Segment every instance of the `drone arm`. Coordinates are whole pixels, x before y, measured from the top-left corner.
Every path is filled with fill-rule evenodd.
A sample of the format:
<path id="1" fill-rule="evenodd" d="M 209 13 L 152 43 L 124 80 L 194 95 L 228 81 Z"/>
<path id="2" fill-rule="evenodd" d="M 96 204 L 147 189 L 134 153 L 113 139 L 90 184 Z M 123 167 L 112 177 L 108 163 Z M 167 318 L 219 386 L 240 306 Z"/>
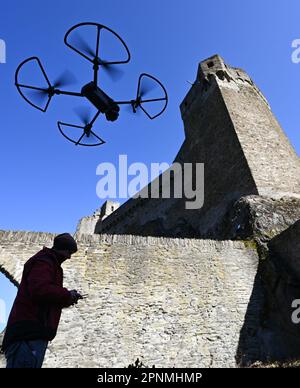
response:
<path id="1" fill-rule="evenodd" d="M 59 94 L 68 95 L 81 97 L 85 97 L 80 93 L 76 92 L 63 91 L 58 89 L 54 89 L 54 94 L 61 95 Z M 16 86 L 18 87 L 27 88 L 25 89 L 30 89 L 34 90 L 47 92 L 49 89 L 37 87 L 27 85 L 23 84 L 18 84 L 17 82 Z"/>
<path id="2" fill-rule="evenodd" d="M 99 65 L 98 60 L 99 54 L 100 40 L 100 36 L 101 28 L 98 24 L 97 29 L 97 35 L 96 50 L 96 54 L 95 56 L 93 69 L 94 71 L 94 83 L 97 87 L 98 83 L 98 77 Z"/>
<path id="3" fill-rule="evenodd" d="M 94 117 L 90 123 L 91 126 L 93 126 L 93 125 L 99 116 L 101 112 L 100 110 L 99 110 Z"/>
<path id="4" fill-rule="evenodd" d="M 81 97 L 85 97 L 81 94 L 83 93 L 74 92 L 64 91 L 57 89 L 55 89 L 55 94 L 60 95 L 60 94 L 65 95 L 76 96 Z"/>
<path id="5" fill-rule="evenodd" d="M 94 72 L 94 83 L 97 87 L 98 83 L 98 76 L 99 66 L 98 64 L 94 64 L 93 68 Z"/>
<path id="6" fill-rule="evenodd" d="M 131 103 L 135 101 L 133 100 L 129 100 L 131 101 L 116 101 L 115 103 L 118 105 L 133 104 Z"/>

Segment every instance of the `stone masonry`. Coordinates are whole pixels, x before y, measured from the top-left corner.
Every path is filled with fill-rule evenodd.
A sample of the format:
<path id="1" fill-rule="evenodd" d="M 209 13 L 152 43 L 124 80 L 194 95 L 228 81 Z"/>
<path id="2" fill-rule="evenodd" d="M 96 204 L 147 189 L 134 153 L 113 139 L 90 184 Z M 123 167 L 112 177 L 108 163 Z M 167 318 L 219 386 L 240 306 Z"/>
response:
<path id="1" fill-rule="evenodd" d="M 91 216 L 88 216 L 81 218 L 77 226 L 76 232 L 78 233 L 85 234 L 94 234 L 97 223 L 98 223 L 98 225 L 114 212 L 114 211 L 118 209 L 120 205 L 120 203 L 113 201 L 106 201 L 101 207 L 101 208 L 96 210 Z"/>
<path id="2" fill-rule="evenodd" d="M 138 358 L 143 360 L 146 365 L 160 367 L 234 367 L 241 340 L 241 331 L 252 291 L 258 263 L 257 250 L 241 242 L 158 238 L 133 236 L 96 236 L 78 235 L 79 250 L 70 262 L 64 264 L 66 277 L 65 286 L 88 294 L 88 298 L 74 307 L 64 310 L 58 335 L 47 351 L 45 367 L 123 367 L 133 363 Z M 0 232 L 0 270 L 16 283 L 20 280 L 24 262 L 44 245 L 51 247 L 54 235 L 42 233 Z M 258 300 L 250 314 L 254 328 L 258 325 L 258 312 L 260 305 Z M 256 359 L 259 355 L 258 345 L 254 340 L 247 351 Z M 3 356 L 0 363 L 4 365 Z"/>

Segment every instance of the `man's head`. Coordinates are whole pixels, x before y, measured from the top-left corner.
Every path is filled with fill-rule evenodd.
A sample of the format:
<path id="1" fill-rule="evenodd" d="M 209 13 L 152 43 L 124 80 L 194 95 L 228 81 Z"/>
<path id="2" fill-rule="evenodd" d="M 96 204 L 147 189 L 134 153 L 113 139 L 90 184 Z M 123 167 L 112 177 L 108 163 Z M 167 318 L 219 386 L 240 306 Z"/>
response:
<path id="1" fill-rule="evenodd" d="M 64 234 L 57 235 L 54 239 L 54 241 L 52 249 L 59 255 L 61 260 L 63 261 L 68 259 L 72 256 L 71 255 L 77 252 L 77 244 L 73 237 L 68 233 L 62 233 Z"/>

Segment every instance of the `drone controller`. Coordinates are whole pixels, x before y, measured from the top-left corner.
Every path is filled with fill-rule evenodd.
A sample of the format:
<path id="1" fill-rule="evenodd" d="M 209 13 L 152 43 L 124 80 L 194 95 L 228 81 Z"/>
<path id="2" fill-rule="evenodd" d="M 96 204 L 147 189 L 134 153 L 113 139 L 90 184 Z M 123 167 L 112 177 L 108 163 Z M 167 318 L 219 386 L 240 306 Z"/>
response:
<path id="1" fill-rule="evenodd" d="M 80 92 L 74 92 L 59 89 L 68 84 L 70 80 L 66 76 L 58 79 L 51 84 L 42 63 L 38 57 L 31 57 L 25 60 L 18 66 L 15 76 L 15 84 L 21 96 L 33 107 L 43 112 L 46 112 L 53 97 L 57 95 L 66 95 L 86 98 L 97 110 L 97 112 L 92 119 L 86 115 L 80 114 L 82 125 L 71 124 L 59 121 L 57 123 L 59 130 L 64 137 L 76 145 L 89 146 L 97 146 L 106 143 L 93 130 L 94 123 L 98 118 L 100 114 L 105 115 L 107 121 L 115 122 L 118 119 L 121 105 L 128 105 L 133 114 L 139 110 L 143 111 L 149 119 L 153 120 L 162 114 L 166 109 L 168 102 L 168 97 L 166 89 L 158 79 L 146 73 L 142 73 L 138 80 L 137 93 L 134 99 L 121 101 L 116 101 L 112 98 L 100 88 L 98 80 L 98 74 L 100 68 L 107 72 L 112 76 L 116 76 L 120 72 L 114 66 L 128 63 L 130 60 L 130 53 L 127 46 L 120 36 L 110 29 L 101 24 L 88 22 L 78 24 L 69 29 L 64 38 L 64 42 L 67 46 L 92 64 L 93 72 L 93 80 L 87 84 L 83 86 Z M 108 61 L 101 57 L 101 35 L 104 31 L 120 42 L 127 56 L 121 60 Z M 35 62 L 45 83 L 46 87 L 25 84 L 20 82 L 22 71 L 27 64 Z M 78 32 L 81 28 L 89 28 L 96 36 L 94 50 L 82 39 Z M 159 91 L 158 96 L 147 98 L 144 96 L 153 89 L 154 84 Z M 156 112 L 149 112 L 146 105 L 150 103 L 160 103 Z M 66 128 L 80 129 L 83 133 L 79 136 L 75 136 L 75 132 L 70 135 L 66 132 Z M 152 84 L 152 88 L 146 86 L 148 80 Z M 27 96 L 29 90 L 35 97 Z"/>

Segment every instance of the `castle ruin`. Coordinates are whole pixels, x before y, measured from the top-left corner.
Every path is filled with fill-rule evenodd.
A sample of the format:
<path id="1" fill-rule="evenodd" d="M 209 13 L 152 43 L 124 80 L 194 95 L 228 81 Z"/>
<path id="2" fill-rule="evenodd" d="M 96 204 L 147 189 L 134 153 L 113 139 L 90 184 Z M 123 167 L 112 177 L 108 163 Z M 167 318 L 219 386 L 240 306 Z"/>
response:
<path id="1" fill-rule="evenodd" d="M 76 235 L 80 249 L 65 269 L 67 287 L 79 289 L 88 295 L 86 302 L 64 312 L 58 335 L 47 351 L 45 366 L 84 367 L 126 367 L 138 358 L 148 365 L 160 367 L 226 367 L 245 366 L 257 361 L 288 360 L 300 357 L 300 325 L 292 322 L 293 302 L 300 298 L 300 260 L 299 256 L 300 218 L 300 161 L 273 114 L 266 99 L 248 75 L 242 70 L 228 66 L 219 55 L 200 62 L 196 80 L 180 106 L 185 130 L 185 139 L 173 162 L 180 163 L 203 163 L 205 189 L 203 206 L 199 209 L 186 209 L 184 198 L 132 198 L 122 205 L 108 202 L 91 216 L 83 218 L 78 225 Z M 25 261 L 44 245 L 51 244 L 52 234 L 2 231 L 0 235 L 0 270 L 17 285 Z"/>

